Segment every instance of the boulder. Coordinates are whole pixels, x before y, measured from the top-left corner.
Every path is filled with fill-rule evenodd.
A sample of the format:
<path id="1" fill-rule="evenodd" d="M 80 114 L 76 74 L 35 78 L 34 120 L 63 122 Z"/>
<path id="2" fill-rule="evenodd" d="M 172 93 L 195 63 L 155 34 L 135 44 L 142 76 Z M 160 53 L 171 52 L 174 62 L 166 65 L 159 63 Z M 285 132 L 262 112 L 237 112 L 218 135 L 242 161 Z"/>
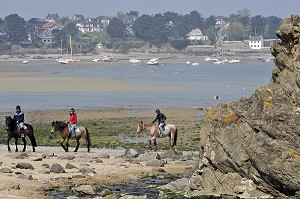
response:
<path id="1" fill-rule="evenodd" d="M 296 197 L 300 190 L 300 154 L 299 150 L 300 146 L 300 35 L 300 17 L 291 15 L 291 17 L 283 20 L 279 29 L 276 33 L 281 42 L 276 44 L 271 48 L 271 52 L 274 57 L 274 68 L 271 75 L 271 79 L 268 85 L 263 87 L 257 88 L 250 98 L 243 98 L 238 101 L 207 108 L 205 112 L 201 131 L 200 132 L 200 159 L 199 168 L 190 179 L 189 189 L 188 191 L 189 195 L 200 195 L 209 193 L 219 195 L 226 194 L 241 197 L 247 196 L 266 197 L 270 196 Z"/>

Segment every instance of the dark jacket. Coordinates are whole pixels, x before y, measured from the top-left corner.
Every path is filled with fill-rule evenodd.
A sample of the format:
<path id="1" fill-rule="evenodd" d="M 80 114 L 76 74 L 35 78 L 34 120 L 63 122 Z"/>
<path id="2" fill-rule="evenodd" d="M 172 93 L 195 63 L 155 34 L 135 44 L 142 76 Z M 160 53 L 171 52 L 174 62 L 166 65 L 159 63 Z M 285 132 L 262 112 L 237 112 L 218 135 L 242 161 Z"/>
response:
<path id="1" fill-rule="evenodd" d="M 163 113 L 158 113 L 160 114 L 157 114 L 156 118 L 151 122 L 154 123 L 156 121 L 158 121 L 158 123 L 164 123 L 167 118 Z"/>
<path id="2" fill-rule="evenodd" d="M 24 113 L 22 112 L 18 113 L 15 113 L 14 115 L 14 119 L 15 121 L 21 123 L 19 122 L 24 122 Z"/>

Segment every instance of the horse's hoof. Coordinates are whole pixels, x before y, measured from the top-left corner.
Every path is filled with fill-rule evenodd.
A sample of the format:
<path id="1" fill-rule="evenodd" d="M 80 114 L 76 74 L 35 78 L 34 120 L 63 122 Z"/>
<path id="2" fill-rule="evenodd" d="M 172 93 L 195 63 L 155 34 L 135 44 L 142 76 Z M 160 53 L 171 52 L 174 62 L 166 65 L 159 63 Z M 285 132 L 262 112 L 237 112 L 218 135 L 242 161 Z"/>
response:
<path id="1" fill-rule="evenodd" d="M 75 152 L 77 152 L 77 150 L 72 151 Z"/>
<path id="2" fill-rule="evenodd" d="M 22 150 L 22 152 L 25 152 L 25 150 Z"/>

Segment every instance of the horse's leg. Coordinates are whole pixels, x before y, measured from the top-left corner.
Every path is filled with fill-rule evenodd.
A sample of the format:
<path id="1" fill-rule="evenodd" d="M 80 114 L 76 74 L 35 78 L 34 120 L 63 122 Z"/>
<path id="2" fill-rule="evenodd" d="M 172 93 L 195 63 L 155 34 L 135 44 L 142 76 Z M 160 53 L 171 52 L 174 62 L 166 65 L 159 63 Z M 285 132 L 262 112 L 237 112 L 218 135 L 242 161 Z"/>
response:
<path id="1" fill-rule="evenodd" d="M 8 151 L 11 152 L 10 143 L 10 141 L 12 137 L 10 136 L 9 135 L 7 141 Z"/>
<path id="2" fill-rule="evenodd" d="M 157 146 L 156 139 L 153 139 L 154 149 L 154 151 L 157 151 Z"/>
<path id="3" fill-rule="evenodd" d="M 74 151 L 75 152 L 77 152 L 80 144 L 79 139 L 80 138 L 76 139 L 76 147 Z"/>
<path id="4" fill-rule="evenodd" d="M 149 150 L 152 151 L 152 142 L 150 138 L 149 143 Z"/>
<path id="5" fill-rule="evenodd" d="M 24 146 L 22 152 L 25 152 L 26 148 L 26 140 L 24 136 L 22 139 Z"/>
<path id="6" fill-rule="evenodd" d="M 18 137 L 15 137 L 15 148 L 16 146 L 15 152 L 18 152 L 18 148 L 17 145 L 18 141 Z"/>
<path id="7" fill-rule="evenodd" d="M 69 139 L 67 137 L 66 144 L 66 152 L 68 152 L 69 144 Z"/>
<path id="8" fill-rule="evenodd" d="M 64 145 L 64 143 L 65 139 L 62 139 L 60 144 L 67 153 L 67 149 Z"/>

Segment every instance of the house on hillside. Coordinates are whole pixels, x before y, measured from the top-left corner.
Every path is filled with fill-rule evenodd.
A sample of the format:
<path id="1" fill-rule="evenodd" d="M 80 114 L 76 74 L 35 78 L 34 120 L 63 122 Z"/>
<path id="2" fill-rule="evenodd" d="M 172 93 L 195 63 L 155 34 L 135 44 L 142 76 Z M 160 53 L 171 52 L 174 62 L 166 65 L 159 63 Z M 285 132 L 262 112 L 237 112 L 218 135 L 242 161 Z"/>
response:
<path id="1" fill-rule="evenodd" d="M 51 30 L 51 31 L 55 29 L 60 29 L 64 28 L 57 23 L 53 21 L 49 21 L 51 22 L 48 22 L 42 26 L 42 29 L 47 30 Z"/>
<path id="2" fill-rule="evenodd" d="M 125 24 L 128 34 L 129 32 L 132 36 L 133 34 L 133 32 L 132 27 L 134 23 L 137 18 L 135 15 L 126 15 L 123 20 L 123 23 Z"/>
<path id="3" fill-rule="evenodd" d="M 249 42 L 249 47 L 254 50 L 259 50 L 263 48 L 264 46 L 264 41 L 262 36 L 253 36 L 251 37 L 250 35 Z"/>
<path id="4" fill-rule="evenodd" d="M 217 27 L 221 27 L 220 28 L 226 25 L 227 24 L 226 19 L 226 18 L 222 16 L 218 16 L 217 18 L 216 16 L 216 22 L 215 26 Z"/>
<path id="5" fill-rule="evenodd" d="M 60 25 L 54 21 L 49 21 L 47 22 L 41 26 L 37 28 L 36 28 L 35 32 L 36 36 L 40 38 L 45 44 L 50 44 L 55 43 L 55 38 L 53 34 L 52 33 L 53 30 L 58 29 L 58 30 L 63 28 L 64 27 Z"/>
<path id="6" fill-rule="evenodd" d="M 83 15 L 78 14 L 74 14 L 72 18 L 73 21 L 84 21 L 85 19 Z"/>
<path id="7" fill-rule="evenodd" d="M 58 14 L 58 13 L 54 14 L 49 14 L 45 17 L 45 21 L 50 22 L 56 22 L 56 23 L 60 22 L 61 19 L 60 18 Z"/>
<path id="8" fill-rule="evenodd" d="M 207 41 L 209 40 L 207 36 L 203 35 L 202 31 L 198 28 L 194 29 L 190 32 L 187 35 L 187 39 L 191 41 Z"/>
<path id="9" fill-rule="evenodd" d="M 76 26 L 77 26 L 79 31 L 84 33 L 91 32 L 99 32 L 103 31 L 103 28 L 101 24 L 96 22 L 91 22 L 87 21 L 89 22 L 77 23 Z"/>
<path id="10" fill-rule="evenodd" d="M 43 30 L 45 31 L 41 31 L 38 35 L 39 38 L 46 44 L 50 44 L 55 43 L 55 38 L 51 30 Z"/>

